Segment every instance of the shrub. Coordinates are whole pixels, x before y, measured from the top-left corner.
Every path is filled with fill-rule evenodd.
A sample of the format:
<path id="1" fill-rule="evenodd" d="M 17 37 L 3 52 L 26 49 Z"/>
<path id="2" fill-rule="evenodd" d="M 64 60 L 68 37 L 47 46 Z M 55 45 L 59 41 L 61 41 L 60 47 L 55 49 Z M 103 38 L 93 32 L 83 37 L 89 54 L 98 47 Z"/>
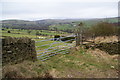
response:
<path id="1" fill-rule="evenodd" d="M 1 29 L 4 30 L 6 29 Z"/>
<path id="2" fill-rule="evenodd" d="M 91 30 L 92 34 L 93 34 L 97 37 L 98 36 L 108 36 L 115 35 L 116 31 L 116 27 L 109 23 L 105 22 L 101 22 L 97 24 L 92 27 L 91 26 Z"/>
<path id="3" fill-rule="evenodd" d="M 63 41 L 72 40 L 70 39 L 75 39 L 75 37 L 67 37 L 60 39 Z"/>
<path id="4" fill-rule="evenodd" d="M 55 38 L 60 38 L 60 35 L 55 35 L 54 37 L 54 41 L 58 40 Z"/>
<path id="5" fill-rule="evenodd" d="M 39 30 L 38 32 L 37 30 L 36 35 L 40 35 Z"/>
<path id="6" fill-rule="evenodd" d="M 8 33 L 11 33 L 11 31 L 8 31 Z"/>

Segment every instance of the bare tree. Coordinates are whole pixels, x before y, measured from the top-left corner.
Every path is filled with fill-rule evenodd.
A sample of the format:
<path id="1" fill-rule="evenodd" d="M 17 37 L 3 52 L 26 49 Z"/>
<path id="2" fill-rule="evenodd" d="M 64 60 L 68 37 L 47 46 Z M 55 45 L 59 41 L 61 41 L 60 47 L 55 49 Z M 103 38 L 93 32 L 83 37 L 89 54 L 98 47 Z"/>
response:
<path id="1" fill-rule="evenodd" d="M 109 23 L 105 22 L 102 22 L 98 23 L 92 27 L 91 26 L 92 31 L 95 36 L 101 36 L 105 37 L 106 36 L 110 36 L 115 35 L 116 29 L 117 28 L 113 25 Z"/>

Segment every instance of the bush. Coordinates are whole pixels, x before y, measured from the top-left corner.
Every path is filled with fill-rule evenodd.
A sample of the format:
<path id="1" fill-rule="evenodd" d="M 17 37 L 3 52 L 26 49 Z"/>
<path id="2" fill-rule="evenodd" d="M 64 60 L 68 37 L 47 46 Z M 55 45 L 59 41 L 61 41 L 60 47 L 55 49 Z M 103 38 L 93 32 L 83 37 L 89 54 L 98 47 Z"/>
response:
<path id="1" fill-rule="evenodd" d="M 101 22 L 97 24 L 92 27 L 91 28 L 91 33 L 95 35 L 96 37 L 99 36 L 108 36 L 115 35 L 116 31 L 116 27 L 109 23 L 105 22 Z"/>
<path id="2" fill-rule="evenodd" d="M 75 39 L 75 37 L 67 37 L 60 39 L 63 41 L 72 40 L 70 39 Z"/>
<path id="3" fill-rule="evenodd" d="M 38 32 L 37 30 L 36 35 L 40 35 L 39 30 Z"/>
<path id="4" fill-rule="evenodd" d="M 8 31 L 8 33 L 11 33 L 11 31 Z"/>
<path id="5" fill-rule="evenodd" d="M 54 41 L 58 40 L 55 38 L 60 38 L 60 35 L 55 35 L 54 37 Z"/>
<path id="6" fill-rule="evenodd" d="M 4 30 L 6 29 L 1 29 Z"/>

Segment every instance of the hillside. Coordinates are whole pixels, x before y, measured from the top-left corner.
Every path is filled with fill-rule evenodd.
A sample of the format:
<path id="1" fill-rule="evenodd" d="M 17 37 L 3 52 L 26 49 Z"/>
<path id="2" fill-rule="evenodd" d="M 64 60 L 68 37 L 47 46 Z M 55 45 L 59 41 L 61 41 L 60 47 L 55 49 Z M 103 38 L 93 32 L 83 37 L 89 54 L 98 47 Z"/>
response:
<path id="1" fill-rule="evenodd" d="M 99 19 L 95 18 L 97 19 L 49 19 L 41 20 L 33 21 L 19 20 L 4 20 L 0 22 L 2 25 L 2 27 L 8 28 L 19 29 L 33 29 L 42 30 L 40 29 L 45 30 L 50 30 L 48 29 L 55 30 L 54 28 L 58 28 L 56 29 L 61 30 L 73 29 L 74 27 L 73 25 L 77 24 L 81 22 L 82 22 L 86 25 L 85 26 L 89 27 L 95 24 L 100 21 L 106 21 L 110 23 L 116 23 L 118 22 L 118 18 L 106 18 L 108 19 L 104 18 Z"/>
<path id="2" fill-rule="evenodd" d="M 3 20 L 2 23 L 2 27 L 8 28 L 19 29 L 48 29 L 48 25 L 43 24 L 39 24 L 35 21 L 31 21 L 19 20 Z"/>
<path id="3" fill-rule="evenodd" d="M 17 64 L 9 65 L 11 64 L 1 65 L 3 66 L 2 71 L 3 78 L 118 78 L 119 71 L 118 69 L 119 65 L 118 64 L 119 54 L 114 54 L 117 52 L 116 47 L 112 46 L 112 47 L 105 44 L 103 44 L 107 47 L 107 46 L 110 48 L 101 48 L 102 47 L 92 48 L 93 47 L 89 48 L 82 46 L 81 48 L 80 46 L 76 47 L 71 45 L 75 43 L 67 43 L 70 44 L 70 48 L 66 47 L 67 45 L 64 43 L 53 41 L 46 41 L 45 43 L 43 39 L 34 38 L 36 37 L 34 34 L 33 40 L 38 41 L 38 43 L 35 43 L 36 48 L 38 59 L 38 60 L 34 62 L 30 61 L 25 61 Z M 114 36 L 110 36 L 112 37 L 105 37 L 107 38 L 101 37 L 99 37 L 95 38 L 95 44 L 104 43 L 109 42 L 113 44 L 115 44 L 111 42 L 117 42 L 118 37 Z M 14 33 L 20 33 L 19 36 L 23 36 L 24 34 L 28 34 L 27 31 L 28 30 L 22 30 L 14 29 Z M 52 50 L 52 52 L 50 54 L 46 53 L 45 54 L 45 56 L 43 54 L 44 54 L 43 50 L 44 51 L 49 48 L 47 51 L 51 51 L 51 49 L 49 47 L 49 46 L 49 44 L 54 43 L 53 45 L 50 45 L 50 46 L 52 49 L 59 50 L 58 52 Z M 39 58 L 45 59 L 44 57 L 45 57 L 48 57 L 46 54 L 51 55 L 55 54 L 57 53 L 57 55 L 51 56 L 45 61 L 43 61 Z M 23 49 L 27 49 L 22 47 L 22 50 L 19 50 L 15 45 L 16 49 L 12 47 L 15 51 L 19 51 L 20 53 Z M 16 35 L 15 34 L 7 33 L 8 34 L 4 33 L 2 35 L 4 34 L 12 36 L 12 37 Z M 11 42 L 9 38 L 10 45 L 13 46 L 14 44 L 15 43 L 10 43 L 14 41 L 14 38 Z M 62 46 L 57 49 L 51 47 L 53 47 L 58 46 Z M 10 50 L 8 46 L 7 47 L 7 49 L 5 45 L 4 49 L 6 49 Z M 10 58 L 9 57 L 10 53 L 8 53 L 8 59 L 12 59 Z M 43 53 L 42 54 L 38 54 L 40 53 L 38 52 L 41 51 Z M 65 48 L 64 52 L 61 51 Z M 112 48 L 112 54 L 110 54 Z M 28 36 L 33 36 L 32 34 Z M 26 44 L 26 40 L 25 43 L 22 45 Z M 42 57 L 40 57 L 41 55 L 44 56 Z M 7 51 L 5 52 L 9 52 L 11 51 Z M 17 36 L 19 35 L 17 34 L 16 34 Z M 21 44 L 19 43 L 18 43 L 19 45 Z M 92 46 L 91 43 L 90 46 Z M 29 49 L 30 51 L 32 50 L 30 49 Z M 16 55 L 15 58 L 17 58 Z M 49 32 L 48 34 L 50 34 Z M 43 42 L 41 42 L 42 40 Z M 7 45 L 9 44 L 5 44 Z M 46 43 L 47 45 L 45 45 Z M 101 44 L 100 46 L 102 46 Z M 21 49 L 21 47 L 19 48 Z M 29 57 L 28 55 L 27 57 Z M 46 46 L 43 46 L 44 45 Z M 64 48 L 61 48 L 62 47 Z"/>

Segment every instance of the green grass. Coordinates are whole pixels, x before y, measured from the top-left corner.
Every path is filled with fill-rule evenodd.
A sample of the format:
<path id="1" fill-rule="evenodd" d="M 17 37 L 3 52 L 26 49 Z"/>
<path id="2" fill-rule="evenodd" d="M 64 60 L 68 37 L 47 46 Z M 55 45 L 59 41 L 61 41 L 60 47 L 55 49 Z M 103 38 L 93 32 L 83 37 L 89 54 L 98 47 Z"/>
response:
<path id="1" fill-rule="evenodd" d="M 109 76 L 111 77 L 115 77 L 114 71 L 117 67 L 118 62 L 113 60 L 113 59 L 110 58 L 108 61 L 105 61 L 105 60 L 101 58 L 98 63 L 98 57 L 92 56 L 92 53 L 87 53 L 87 50 L 81 49 L 80 47 L 80 50 L 69 49 L 70 53 L 68 54 L 60 54 L 56 55 L 45 61 L 41 61 L 39 60 L 33 63 L 25 63 L 27 62 L 19 64 L 15 65 L 14 64 L 14 68 L 11 68 L 14 69 L 15 68 L 19 70 L 16 71 L 20 71 L 27 76 L 29 76 L 25 73 L 29 71 L 24 69 L 27 69 L 23 67 L 28 67 L 32 72 L 37 73 L 37 74 L 39 77 L 43 77 L 46 73 L 46 72 L 50 73 L 51 76 L 56 75 L 56 77 L 63 78 L 71 78 L 67 75 L 72 75 L 73 78 L 104 78 Z M 111 65 L 115 66 L 115 69 L 111 69 Z M 9 67 L 7 67 L 6 70 L 9 70 Z M 20 66 L 24 68 L 19 68 Z M 31 77 L 33 77 L 32 75 Z M 23 70 L 20 70 L 21 69 Z"/>
<path id="2" fill-rule="evenodd" d="M 44 37 L 48 37 L 52 35 L 52 36 L 55 35 L 59 35 L 68 34 L 65 32 L 58 32 L 45 30 L 34 30 L 30 30 L 31 32 L 29 35 L 28 30 L 24 30 L 14 29 L 6 29 L 1 31 L 2 32 L 2 36 L 6 36 L 17 37 L 22 37 L 26 36 L 24 37 L 36 38 L 36 32 L 39 31 L 40 35 L 41 34 L 47 35 L 46 34 L 48 35 Z M 12 32 L 10 33 L 6 32 L 8 31 Z"/>
<path id="3" fill-rule="evenodd" d="M 27 37 L 32 38 L 36 38 L 36 36 L 34 35 L 24 34 L 20 34 L 8 33 L 5 32 L 5 34 L 3 31 L 2 36 L 6 36 L 17 37 Z"/>
<path id="4" fill-rule="evenodd" d="M 113 65 L 116 67 L 115 64 L 117 64 L 117 62 L 114 62 L 114 61 L 110 59 L 109 62 L 111 62 L 111 64 L 108 64 L 104 62 L 105 61 L 101 59 L 98 63 L 97 57 L 92 56 L 91 53 L 86 53 L 86 51 L 82 50 L 79 51 L 74 51 L 70 54 L 60 54 L 50 58 L 49 60 L 45 61 L 43 65 L 45 65 L 44 68 L 45 69 L 49 71 L 51 71 L 53 69 L 57 70 L 59 73 L 58 77 L 59 76 L 60 77 L 64 76 L 67 77 L 67 75 L 71 73 L 75 74 L 74 77 L 81 77 L 79 76 L 83 77 L 87 77 L 87 76 L 87 75 L 91 73 L 92 70 L 95 73 L 94 76 L 99 74 L 100 77 L 103 74 L 98 71 L 103 71 L 106 75 L 107 71 L 108 71 L 112 70 L 110 66 Z M 36 67 L 36 71 L 40 72 L 38 73 L 41 74 L 44 70 L 42 72 L 42 69 L 37 69 Z M 76 73 L 79 72 L 79 71 L 83 73 L 83 75 L 82 76 L 79 74 Z M 39 64 L 39 60 L 38 62 L 35 62 Z M 88 76 L 88 77 L 90 77 L 92 76 Z M 84 51 L 84 55 L 83 53 Z M 71 72 L 72 71 L 74 72 Z"/>
<path id="5" fill-rule="evenodd" d="M 114 69 L 111 69 L 112 64 L 114 67 L 115 65 L 115 70 L 118 66 L 118 61 L 114 61 L 114 60 L 108 57 L 105 57 L 109 59 L 108 61 L 104 59 L 98 59 L 98 57 L 92 56 L 92 53 L 87 53 L 87 50 L 85 49 L 80 48 L 79 50 L 71 49 L 66 48 L 64 52 L 64 50 L 62 50 L 57 53 L 61 53 L 61 54 L 56 55 L 43 62 L 39 60 L 33 63 L 29 62 L 30 63 L 26 62 L 19 64 L 13 65 L 13 67 L 9 69 L 9 67 L 6 67 L 6 72 L 8 72 L 7 70 L 17 69 L 15 70 L 22 74 L 26 76 L 23 77 L 27 77 L 29 76 L 34 77 L 39 76 L 39 77 L 43 76 L 47 72 L 52 72 L 52 70 L 56 70 L 57 71 L 50 75 L 52 75 L 54 74 L 61 78 L 68 77 L 68 75 L 72 75 L 74 78 L 77 77 L 83 77 L 81 78 L 92 77 L 108 77 L 109 75 L 114 77 L 114 74 L 111 73 L 114 72 Z M 35 31 L 32 31 L 31 35 L 27 34 L 28 33 L 24 30 L 19 32 L 21 33 L 20 34 L 16 34 L 8 33 L 5 31 L 1 31 L 4 33 L 1 35 L 5 36 L 20 37 L 21 37 L 25 36 L 33 38 L 37 37 L 34 34 Z M 40 46 L 46 44 L 50 44 L 54 42 L 56 42 L 55 41 L 47 41 L 43 42 L 39 42 L 34 45 L 36 46 Z M 50 45 L 47 45 L 43 47 L 36 48 L 36 50 L 42 50 L 50 47 Z M 65 44 L 63 43 L 58 43 L 60 44 L 55 44 L 51 46 L 53 47 L 61 45 L 65 46 Z M 17 33 L 20 31 L 16 29 L 13 31 L 11 32 L 15 33 Z M 69 53 L 68 54 L 64 54 L 64 53 L 67 49 Z M 42 40 L 44 39 L 35 39 L 33 40 L 38 41 Z M 47 33 L 47 32 L 48 31 L 44 32 Z M 56 41 L 57 42 L 59 42 L 60 41 Z M 56 49 L 59 50 L 61 49 Z M 31 73 L 30 75 L 28 74 Z M 34 76 L 35 75 L 37 76 Z"/>
<path id="6" fill-rule="evenodd" d="M 35 36 L 36 31 L 40 31 L 42 35 L 43 34 L 47 34 L 51 35 L 60 34 L 61 35 L 60 31 L 59 33 L 57 33 L 54 31 L 40 30 L 31 30 L 31 32 L 32 33 L 28 34 L 28 30 L 24 30 L 14 29 L 4 29 L 6 30 L 2 30 L 2 36 L 6 36 L 17 37 L 27 37 L 31 38 L 36 41 L 40 41 L 45 39 L 35 39 L 36 38 L 36 34 Z M 60 41 L 42 41 L 44 42 L 39 42 L 35 43 L 35 46 L 40 46 L 35 49 L 38 50 L 44 50 L 38 53 L 40 53 L 46 51 L 43 49 L 48 49 L 46 48 L 52 47 L 56 47 L 56 48 L 53 49 L 57 49 L 56 50 L 59 49 L 61 48 L 57 48 L 57 45 L 58 46 L 62 45 L 61 46 L 63 45 L 64 46 L 67 46 L 65 44 L 61 42 L 56 44 L 50 45 L 53 43 L 58 42 Z M 43 36 L 47 38 L 46 39 L 49 39 L 51 37 L 47 36 Z M 6 32 L 8 31 L 12 32 L 10 33 Z M 48 50 L 51 50 L 56 51 L 52 49 L 51 49 Z M 43 45 L 45 45 L 45 46 L 41 46 Z M 47 45 L 44 44 L 49 44 Z M 39 37 L 38 35 L 37 37 Z"/>

